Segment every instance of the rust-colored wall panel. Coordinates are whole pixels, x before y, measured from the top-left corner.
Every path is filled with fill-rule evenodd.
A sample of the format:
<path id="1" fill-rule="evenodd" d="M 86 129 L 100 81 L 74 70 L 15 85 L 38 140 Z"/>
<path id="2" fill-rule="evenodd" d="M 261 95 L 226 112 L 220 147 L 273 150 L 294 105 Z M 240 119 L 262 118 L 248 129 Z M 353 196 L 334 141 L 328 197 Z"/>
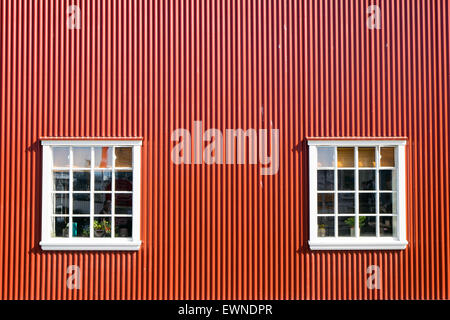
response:
<path id="1" fill-rule="evenodd" d="M 0 44 L 0 299 L 375 299 L 450 299 L 449 132 L 449 1 L 440 1 L 97 1 L 1 1 Z M 142 155 L 142 212 L 141 231 L 143 243 L 140 252 L 43 252 L 40 248 L 41 150 L 39 136 L 54 137 L 144 137 Z M 407 249 L 402 251 L 311 252 L 308 247 L 308 166 L 305 136 L 408 137 L 407 156 Z M 193 120 L 202 120 L 204 128 L 280 128 L 280 170 L 275 176 L 260 176 L 260 165 L 174 165 L 170 160 L 172 130 L 180 127 L 192 130 Z M 82 268 L 82 285 L 80 291 L 66 288 L 66 267 L 74 263 Z M 366 288 L 366 267 L 378 264 L 383 274 L 380 291 Z M 381 29 L 369 30 L 366 25 L 366 9 L 372 2 L 381 6 Z M 76 3 L 81 9 L 81 30 L 67 30 L 66 7 Z"/>

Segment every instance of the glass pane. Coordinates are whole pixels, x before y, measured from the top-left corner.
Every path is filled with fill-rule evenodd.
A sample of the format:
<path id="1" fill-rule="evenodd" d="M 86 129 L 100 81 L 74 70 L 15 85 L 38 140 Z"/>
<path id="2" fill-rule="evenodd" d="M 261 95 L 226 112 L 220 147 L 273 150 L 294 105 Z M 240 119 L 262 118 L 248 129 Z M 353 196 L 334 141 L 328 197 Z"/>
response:
<path id="1" fill-rule="evenodd" d="M 110 147 L 95 147 L 94 150 L 95 164 L 95 168 L 111 168 L 112 166 L 112 148 Z"/>
<path id="2" fill-rule="evenodd" d="M 76 171 L 78 172 L 73 172 L 73 190 L 76 191 L 89 191 L 90 189 L 90 172 L 88 171 Z"/>
<path id="3" fill-rule="evenodd" d="M 359 216 L 359 218 L 360 236 L 364 237 L 365 236 L 376 236 L 376 217 L 372 216 Z"/>
<path id="4" fill-rule="evenodd" d="M 130 171 L 119 171 L 115 173 L 115 190 L 118 191 L 132 191 L 132 172 Z"/>
<path id="5" fill-rule="evenodd" d="M 73 214 L 90 214 L 90 194 L 88 193 L 74 193 L 73 196 Z"/>
<path id="6" fill-rule="evenodd" d="M 95 179 L 95 191 L 111 191 L 112 185 L 112 172 L 110 171 L 97 171 L 94 173 Z"/>
<path id="7" fill-rule="evenodd" d="M 355 227 L 355 217 L 339 217 L 338 220 L 338 236 L 341 237 L 354 237 L 355 235 L 355 230 L 354 225 Z"/>
<path id="8" fill-rule="evenodd" d="M 379 194 L 380 198 L 379 200 L 380 212 L 382 214 L 388 214 L 395 213 L 395 205 L 394 207 L 395 200 L 392 193 L 381 193 Z"/>
<path id="9" fill-rule="evenodd" d="M 320 214 L 325 214 L 334 213 L 334 194 L 332 193 L 319 193 L 317 196 L 318 204 L 317 202 L 318 212 Z"/>
<path id="10" fill-rule="evenodd" d="M 54 217 L 52 223 L 53 221 L 52 230 L 52 237 L 68 237 L 69 235 L 69 217 Z"/>
<path id="11" fill-rule="evenodd" d="M 394 171 L 392 170 L 380 170 L 379 173 L 379 186 L 380 190 L 394 190 Z"/>
<path id="12" fill-rule="evenodd" d="M 334 190 L 334 170 L 318 170 L 317 173 L 317 189 L 320 190 Z"/>
<path id="13" fill-rule="evenodd" d="M 124 214 L 131 215 L 132 213 L 132 194 L 115 194 L 115 214 Z"/>
<path id="14" fill-rule="evenodd" d="M 54 183 L 54 190 L 59 191 L 68 191 L 69 189 L 69 172 L 67 171 L 55 171 L 54 173 L 53 171 Z"/>
<path id="15" fill-rule="evenodd" d="M 94 218 L 94 237 L 111 237 L 111 218 L 109 217 L 98 217 Z"/>
<path id="16" fill-rule="evenodd" d="M 317 151 L 318 161 L 317 166 L 320 167 L 334 167 L 335 165 L 335 156 L 334 147 L 317 147 Z"/>
<path id="17" fill-rule="evenodd" d="M 116 217 L 115 220 L 115 236 L 118 237 L 131 237 L 132 235 L 132 218 L 130 217 Z"/>
<path id="18" fill-rule="evenodd" d="M 334 237 L 334 217 L 318 217 L 318 237 Z"/>
<path id="19" fill-rule="evenodd" d="M 89 147 L 73 147 L 73 166 L 77 168 L 90 168 L 91 166 L 91 148 Z"/>
<path id="20" fill-rule="evenodd" d="M 95 194 L 94 199 L 94 214 L 105 215 L 111 215 L 111 194 Z"/>
<path id="21" fill-rule="evenodd" d="M 360 193 L 359 196 L 359 212 L 360 214 L 365 213 L 376 213 L 376 204 L 375 200 L 376 198 L 376 194 L 374 193 Z"/>
<path id="22" fill-rule="evenodd" d="M 390 216 L 380 216 L 380 236 L 383 237 L 391 237 L 397 234 L 396 226 L 396 217 Z"/>
<path id="23" fill-rule="evenodd" d="M 376 186 L 376 174 L 375 170 L 359 170 L 359 190 L 375 190 Z"/>
<path id="24" fill-rule="evenodd" d="M 381 147 L 380 150 L 380 166 L 383 167 L 395 167 L 395 158 L 394 147 Z"/>
<path id="25" fill-rule="evenodd" d="M 116 147 L 115 150 L 115 166 L 118 167 L 132 167 L 132 148 L 130 147 Z"/>
<path id="26" fill-rule="evenodd" d="M 355 211 L 355 197 L 354 193 L 339 193 L 338 196 L 338 213 L 342 214 L 343 213 L 354 213 Z"/>
<path id="27" fill-rule="evenodd" d="M 69 214 L 69 194 L 54 194 L 53 197 L 54 204 L 53 205 L 54 210 L 54 214 L 58 215 Z"/>
<path id="28" fill-rule="evenodd" d="M 70 166 L 69 157 L 69 152 L 70 148 L 68 147 L 53 147 L 53 167 L 68 167 Z"/>
<path id="29" fill-rule="evenodd" d="M 376 166 L 375 157 L 375 148 L 373 147 L 361 147 L 359 148 L 358 149 L 358 159 L 359 167 L 374 167 Z"/>
<path id="30" fill-rule="evenodd" d="M 354 170 L 338 170 L 338 190 L 354 190 L 355 185 L 354 182 Z"/>
<path id="31" fill-rule="evenodd" d="M 354 148 L 349 147 L 343 148 L 337 148 L 338 160 L 338 167 L 354 167 Z"/>
<path id="32" fill-rule="evenodd" d="M 75 237 L 89 237 L 90 235 L 90 218 L 88 217 L 75 217 L 74 219 L 73 217 L 72 236 Z"/>

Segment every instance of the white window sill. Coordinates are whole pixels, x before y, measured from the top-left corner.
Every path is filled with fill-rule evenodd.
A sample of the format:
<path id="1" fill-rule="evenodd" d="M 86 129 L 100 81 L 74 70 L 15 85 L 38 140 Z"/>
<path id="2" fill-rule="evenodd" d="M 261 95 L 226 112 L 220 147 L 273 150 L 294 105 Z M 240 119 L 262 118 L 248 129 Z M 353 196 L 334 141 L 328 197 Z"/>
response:
<path id="1" fill-rule="evenodd" d="M 309 243 L 311 250 L 401 250 L 405 249 L 408 243 L 407 241 L 393 240 L 390 239 L 386 240 L 361 240 L 361 238 L 357 240 L 336 240 L 332 238 L 329 240 L 310 240 Z"/>
<path id="2" fill-rule="evenodd" d="M 117 241 L 111 241 L 50 241 L 41 241 L 40 244 L 42 250 L 56 250 L 79 251 L 137 251 L 140 249 L 141 241 L 134 241 L 130 240 L 126 241 Z"/>

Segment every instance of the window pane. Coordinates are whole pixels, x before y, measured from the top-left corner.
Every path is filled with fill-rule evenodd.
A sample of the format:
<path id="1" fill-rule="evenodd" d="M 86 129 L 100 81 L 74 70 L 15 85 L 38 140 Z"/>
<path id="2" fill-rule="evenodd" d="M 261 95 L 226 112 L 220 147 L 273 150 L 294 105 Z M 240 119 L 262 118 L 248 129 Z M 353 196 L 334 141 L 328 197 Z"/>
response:
<path id="1" fill-rule="evenodd" d="M 317 198 L 318 200 L 317 207 L 318 205 L 318 212 L 319 214 L 323 214 L 334 213 L 334 194 L 330 193 L 319 193 Z"/>
<path id="2" fill-rule="evenodd" d="M 396 217 L 390 216 L 380 216 L 380 236 L 383 237 L 391 237 L 397 234 L 396 225 Z"/>
<path id="3" fill-rule="evenodd" d="M 68 147 L 53 147 L 53 167 L 68 167 L 70 166 L 69 157 L 69 152 L 70 148 Z"/>
<path id="4" fill-rule="evenodd" d="M 334 147 L 317 147 L 317 151 L 318 161 L 317 166 L 320 167 L 334 167 L 335 165 L 335 156 Z"/>
<path id="5" fill-rule="evenodd" d="M 111 218 L 109 217 L 98 217 L 94 218 L 94 237 L 111 237 Z"/>
<path id="6" fill-rule="evenodd" d="M 338 190 L 354 190 L 355 185 L 354 184 L 354 170 L 338 170 Z"/>
<path id="7" fill-rule="evenodd" d="M 355 211 L 355 197 L 354 193 L 339 193 L 338 196 L 338 213 L 342 214 L 343 213 L 354 213 Z"/>
<path id="8" fill-rule="evenodd" d="M 374 167 L 376 166 L 375 157 L 375 148 L 373 147 L 361 147 L 359 148 L 358 149 L 358 157 L 359 167 Z"/>
<path id="9" fill-rule="evenodd" d="M 68 237 L 69 235 L 69 217 L 54 217 L 52 221 L 52 237 Z"/>
<path id="10" fill-rule="evenodd" d="M 395 158 L 394 147 L 383 147 L 381 148 L 380 149 L 380 166 L 383 167 L 395 167 Z"/>
<path id="11" fill-rule="evenodd" d="M 124 214 L 131 215 L 132 213 L 132 194 L 115 194 L 115 214 Z"/>
<path id="12" fill-rule="evenodd" d="M 54 205 L 53 203 L 54 210 L 54 214 L 58 215 L 69 214 L 69 194 L 54 194 L 53 197 Z"/>
<path id="13" fill-rule="evenodd" d="M 88 217 L 75 217 L 74 219 L 73 217 L 72 236 L 75 237 L 89 237 L 90 235 L 90 218 Z"/>
<path id="14" fill-rule="evenodd" d="M 130 147 L 116 147 L 115 150 L 115 166 L 118 167 L 132 167 L 132 148 Z"/>
<path id="15" fill-rule="evenodd" d="M 75 171 L 77 172 L 73 172 L 73 190 L 76 191 L 89 191 L 90 189 L 90 172 L 88 171 Z"/>
<path id="16" fill-rule="evenodd" d="M 372 216 L 359 216 L 359 218 L 360 236 L 364 237 L 365 236 L 376 236 L 376 217 Z"/>
<path id="17" fill-rule="evenodd" d="M 67 171 L 55 171 L 54 173 L 53 171 L 54 183 L 54 190 L 59 191 L 68 191 L 69 189 L 69 172 Z"/>
<path id="18" fill-rule="evenodd" d="M 132 191 L 132 172 L 130 171 L 119 171 L 115 173 L 115 190 L 118 191 Z"/>
<path id="19" fill-rule="evenodd" d="M 132 235 L 132 218 L 130 217 L 116 217 L 115 220 L 115 236 L 118 237 L 131 237 Z"/>
<path id="20" fill-rule="evenodd" d="M 317 173 L 317 189 L 320 190 L 334 190 L 334 170 L 318 170 Z"/>
<path id="21" fill-rule="evenodd" d="M 354 237 L 355 235 L 355 230 L 354 226 L 355 221 L 355 217 L 339 217 L 338 220 L 338 236 L 341 237 Z"/>
<path id="22" fill-rule="evenodd" d="M 337 148 L 338 160 L 338 167 L 354 167 L 354 148 L 348 148 L 350 147 L 342 148 L 344 147 L 340 148 Z"/>
<path id="23" fill-rule="evenodd" d="M 112 148 L 110 147 L 96 147 L 94 148 L 95 166 L 97 168 L 111 168 L 112 166 Z"/>
<path id="24" fill-rule="evenodd" d="M 95 194 L 94 199 L 94 214 L 105 215 L 111 215 L 111 194 Z"/>
<path id="25" fill-rule="evenodd" d="M 375 190 L 376 184 L 375 185 L 376 178 L 376 174 L 375 170 L 359 170 L 359 190 Z"/>
<path id="26" fill-rule="evenodd" d="M 77 168 L 90 168 L 91 164 L 91 148 L 89 147 L 74 147 L 73 150 L 73 166 Z"/>
<path id="27" fill-rule="evenodd" d="M 374 193 L 360 193 L 359 196 L 359 212 L 360 214 L 367 213 L 376 213 L 376 202 L 375 204 L 376 194 Z"/>
<path id="28" fill-rule="evenodd" d="M 73 214 L 90 214 L 90 194 L 88 193 L 74 193 L 73 196 Z"/>
<path id="29" fill-rule="evenodd" d="M 110 171 L 97 171 L 94 173 L 95 177 L 95 191 L 111 191 L 112 183 L 112 172 Z"/>
<path id="30" fill-rule="evenodd" d="M 392 170 L 380 170 L 379 173 L 379 186 L 380 190 L 394 190 L 394 171 Z"/>
<path id="31" fill-rule="evenodd" d="M 334 217 L 318 217 L 318 237 L 334 237 Z"/>
<path id="32" fill-rule="evenodd" d="M 381 193 L 379 194 L 380 198 L 379 200 L 380 212 L 382 214 L 389 214 L 394 213 L 394 209 L 393 202 L 394 204 L 393 194 L 391 193 Z"/>

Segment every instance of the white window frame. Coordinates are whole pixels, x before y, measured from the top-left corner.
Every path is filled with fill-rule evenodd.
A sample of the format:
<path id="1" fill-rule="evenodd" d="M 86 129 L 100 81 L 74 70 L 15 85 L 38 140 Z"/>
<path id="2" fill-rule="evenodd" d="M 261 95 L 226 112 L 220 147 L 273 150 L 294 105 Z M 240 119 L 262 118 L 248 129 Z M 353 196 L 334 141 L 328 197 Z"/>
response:
<path id="1" fill-rule="evenodd" d="M 42 148 L 42 216 L 41 240 L 40 245 L 43 250 L 71 250 L 134 251 L 139 250 L 141 244 L 140 235 L 140 191 L 141 185 L 140 181 L 141 177 L 141 150 L 142 140 L 91 140 L 87 139 L 81 140 L 57 140 L 45 139 L 41 140 Z M 71 147 L 132 147 L 132 175 L 133 179 L 132 196 L 132 237 L 130 238 L 67 238 L 51 237 L 51 233 L 52 225 L 51 220 L 53 207 L 52 203 L 53 181 L 53 161 L 52 146 Z M 115 160 L 115 155 L 113 151 L 113 163 Z M 112 228 L 111 233 L 115 232 Z"/>
<path id="2" fill-rule="evenodd" d="M 387 139 L 385 140 L 347 140 L 308 139 L 309 153 L 309 160 L 310 222 L 310 236 L 309 245 L 312 250 L 398 250 L 405 249 L 408 243 L 406 239 L 406 195 L 405 152 L 406 140 Z M 395 147 L 397 189 L 397 234 L 392 237 L 338 237 L 336 233 L 334 237 L 318 237 L 318 226 L 317 221 L 319 214 L 317 214 L 317 147 L 328 147 Z M 378 167 L 379 159 L 377 159 L 377 171 Z M 337 155 L 335 160 L 337 164 Z M 355 163 L 355 168 L 357 167 L 357 163 Z M 336 181 L 337 177 L 335 177 L 335 185 Z"/>

